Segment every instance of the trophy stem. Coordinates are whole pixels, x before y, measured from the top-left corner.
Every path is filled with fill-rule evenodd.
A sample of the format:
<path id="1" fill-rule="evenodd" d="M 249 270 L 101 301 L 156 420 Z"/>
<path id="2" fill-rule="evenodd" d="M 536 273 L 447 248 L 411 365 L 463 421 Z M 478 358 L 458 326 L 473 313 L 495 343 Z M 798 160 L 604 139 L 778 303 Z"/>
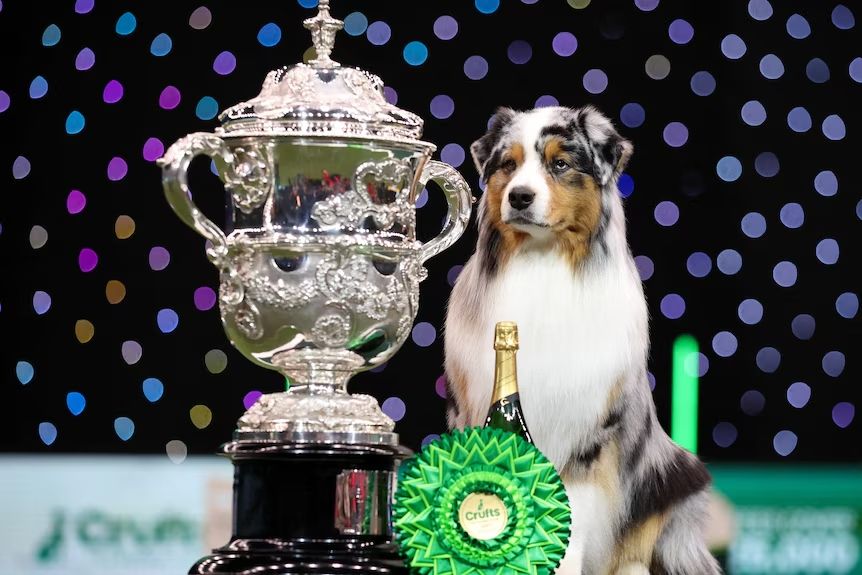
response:
<path id="1" fill-rule="evenodd" d="M 360 355 L 346 350 L 332 349 L 315 350 L 311 349 L 304 349 L 285 352 L 274 356 L 272 361 L 291 382 L 288 393 L 314 395 L 347 394 L 347 383 L 353 374 L 365 363 Z"/>

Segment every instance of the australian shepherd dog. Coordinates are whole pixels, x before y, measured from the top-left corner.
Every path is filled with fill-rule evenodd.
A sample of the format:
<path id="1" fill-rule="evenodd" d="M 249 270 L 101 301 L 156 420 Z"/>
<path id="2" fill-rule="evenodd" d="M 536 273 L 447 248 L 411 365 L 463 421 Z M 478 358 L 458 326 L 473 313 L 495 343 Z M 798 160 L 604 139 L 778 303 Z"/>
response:
<path id="1" fill-rule="evenodd" d="M 445 362 L 450 398 L 447 415 L 450 428 L 482 425 L 491 401 L 495 354 L 489 353 L 496 321 L 517 321 L 521 344 L 517 363 L 521 402 L 534 443 L 554 463 L 565 484 L 572 511 L 572 529 L 569 547 L 557 574 L 609 575 L 711 575 L 721 573 L 702 536 L 711 477 L 696 456 L 674 444 L 659 424 L 647 377 L 648 315 L 642 285 L 627 243 L 623 207 L 616 183 L 632 152 L 632 144 L 619 135 L 610 121 L 592 106 L 579 109 L 549 107 L 523 112 L 500 108 L 490 122 L 488 132 L 470 146 L 474 161 L 487 186 L 478 211 L 478 247 L 458 277 L 449 303 L 445 331 Z"/>

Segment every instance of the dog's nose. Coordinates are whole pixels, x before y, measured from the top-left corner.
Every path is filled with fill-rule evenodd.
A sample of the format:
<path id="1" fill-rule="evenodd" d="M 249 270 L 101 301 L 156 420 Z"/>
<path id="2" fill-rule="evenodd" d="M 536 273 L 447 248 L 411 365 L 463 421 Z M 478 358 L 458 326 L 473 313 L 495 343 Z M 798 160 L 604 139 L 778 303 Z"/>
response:
<path id="1" fill-rule="evenodd" d="M 535 196 L 535 193 L 528 188 L 523 186 L 518 186 L 511 190 L 508 195 L 509 202 L 512 207 L 517 210 L 522 210 L 527 208 L 532 203 Z"/>

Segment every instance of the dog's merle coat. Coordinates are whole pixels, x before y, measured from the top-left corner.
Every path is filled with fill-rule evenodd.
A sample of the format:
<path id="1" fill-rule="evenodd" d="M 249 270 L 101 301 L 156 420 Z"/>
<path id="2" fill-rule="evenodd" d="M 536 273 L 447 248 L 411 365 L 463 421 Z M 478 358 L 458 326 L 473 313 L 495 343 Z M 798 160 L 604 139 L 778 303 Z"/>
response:
<path id="1" fill-rule="evenodd" d="M 596 109 L 587 109 L 545 108 L 522 113 L 503 108 L 494 115 L 487 133 L 471 146 L 476 166 L 488 186 L 479 208 L 477 248 L 457 280 L 449 305 L 445 334 L 450 426 L 481 425 L 488 407 L 493 378 L 492 332 L 496 321 L 516 320 L 521 336 L 519 378 L 526 419 L 537 446 L 554 462 L 566 485 L 573 511 L 573 528 L 569 551 L 558 573 L 592 575 L 621 574 L 713 575 L 720 572 L 701 537 L 710 477 L 699 459 L 672 442 L 658 423 L 646 374 L 648 346 L 647 312 L 641 284 L 626 240 L 623 207 L 615 184 L 633 148 Z M 528 206 L 512 201 L 510 191 L 527 194 Z"/>

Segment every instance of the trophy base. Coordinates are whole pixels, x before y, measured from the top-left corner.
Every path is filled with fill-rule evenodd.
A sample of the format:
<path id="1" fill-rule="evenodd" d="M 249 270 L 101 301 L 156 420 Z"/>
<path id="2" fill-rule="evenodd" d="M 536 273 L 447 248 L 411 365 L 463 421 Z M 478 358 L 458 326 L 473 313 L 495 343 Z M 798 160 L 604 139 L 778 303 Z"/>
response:
<path id="1" fill-rule="evenodd" d="M 392 433 L 396 445 L 379 444 L 292 442 L 256 440 L 238 433 L 243 438 L 224 445 L 221 453 L 231 458 L 235 468 L 234 486 L 233 533 L 230 542 L 197 562 L 189 571 L 189 575 L 216 574 L 225 575 L 278 574 L 407 574 L 408 570 L 392 544 L 391 509 L 399 462 L 411 452 L 397 445 L 397 434 Z"/>
<path id="2" fill-rule="evenodd" d="M 202 559 L 191 568 L 189 574 L 246 575 L 264 573 L 275 575 L 289 574 L 352 575 L 364 573 L 372 573 L 380 575 L 406 575 L 410 572 L 398 554 L 394 544 L 383 541 L 377 544 L 365 542 L 333 541 L 305 542 L 301 545 L 278 545 L 269 540 L 235 540 L 229 545 Z"/>

